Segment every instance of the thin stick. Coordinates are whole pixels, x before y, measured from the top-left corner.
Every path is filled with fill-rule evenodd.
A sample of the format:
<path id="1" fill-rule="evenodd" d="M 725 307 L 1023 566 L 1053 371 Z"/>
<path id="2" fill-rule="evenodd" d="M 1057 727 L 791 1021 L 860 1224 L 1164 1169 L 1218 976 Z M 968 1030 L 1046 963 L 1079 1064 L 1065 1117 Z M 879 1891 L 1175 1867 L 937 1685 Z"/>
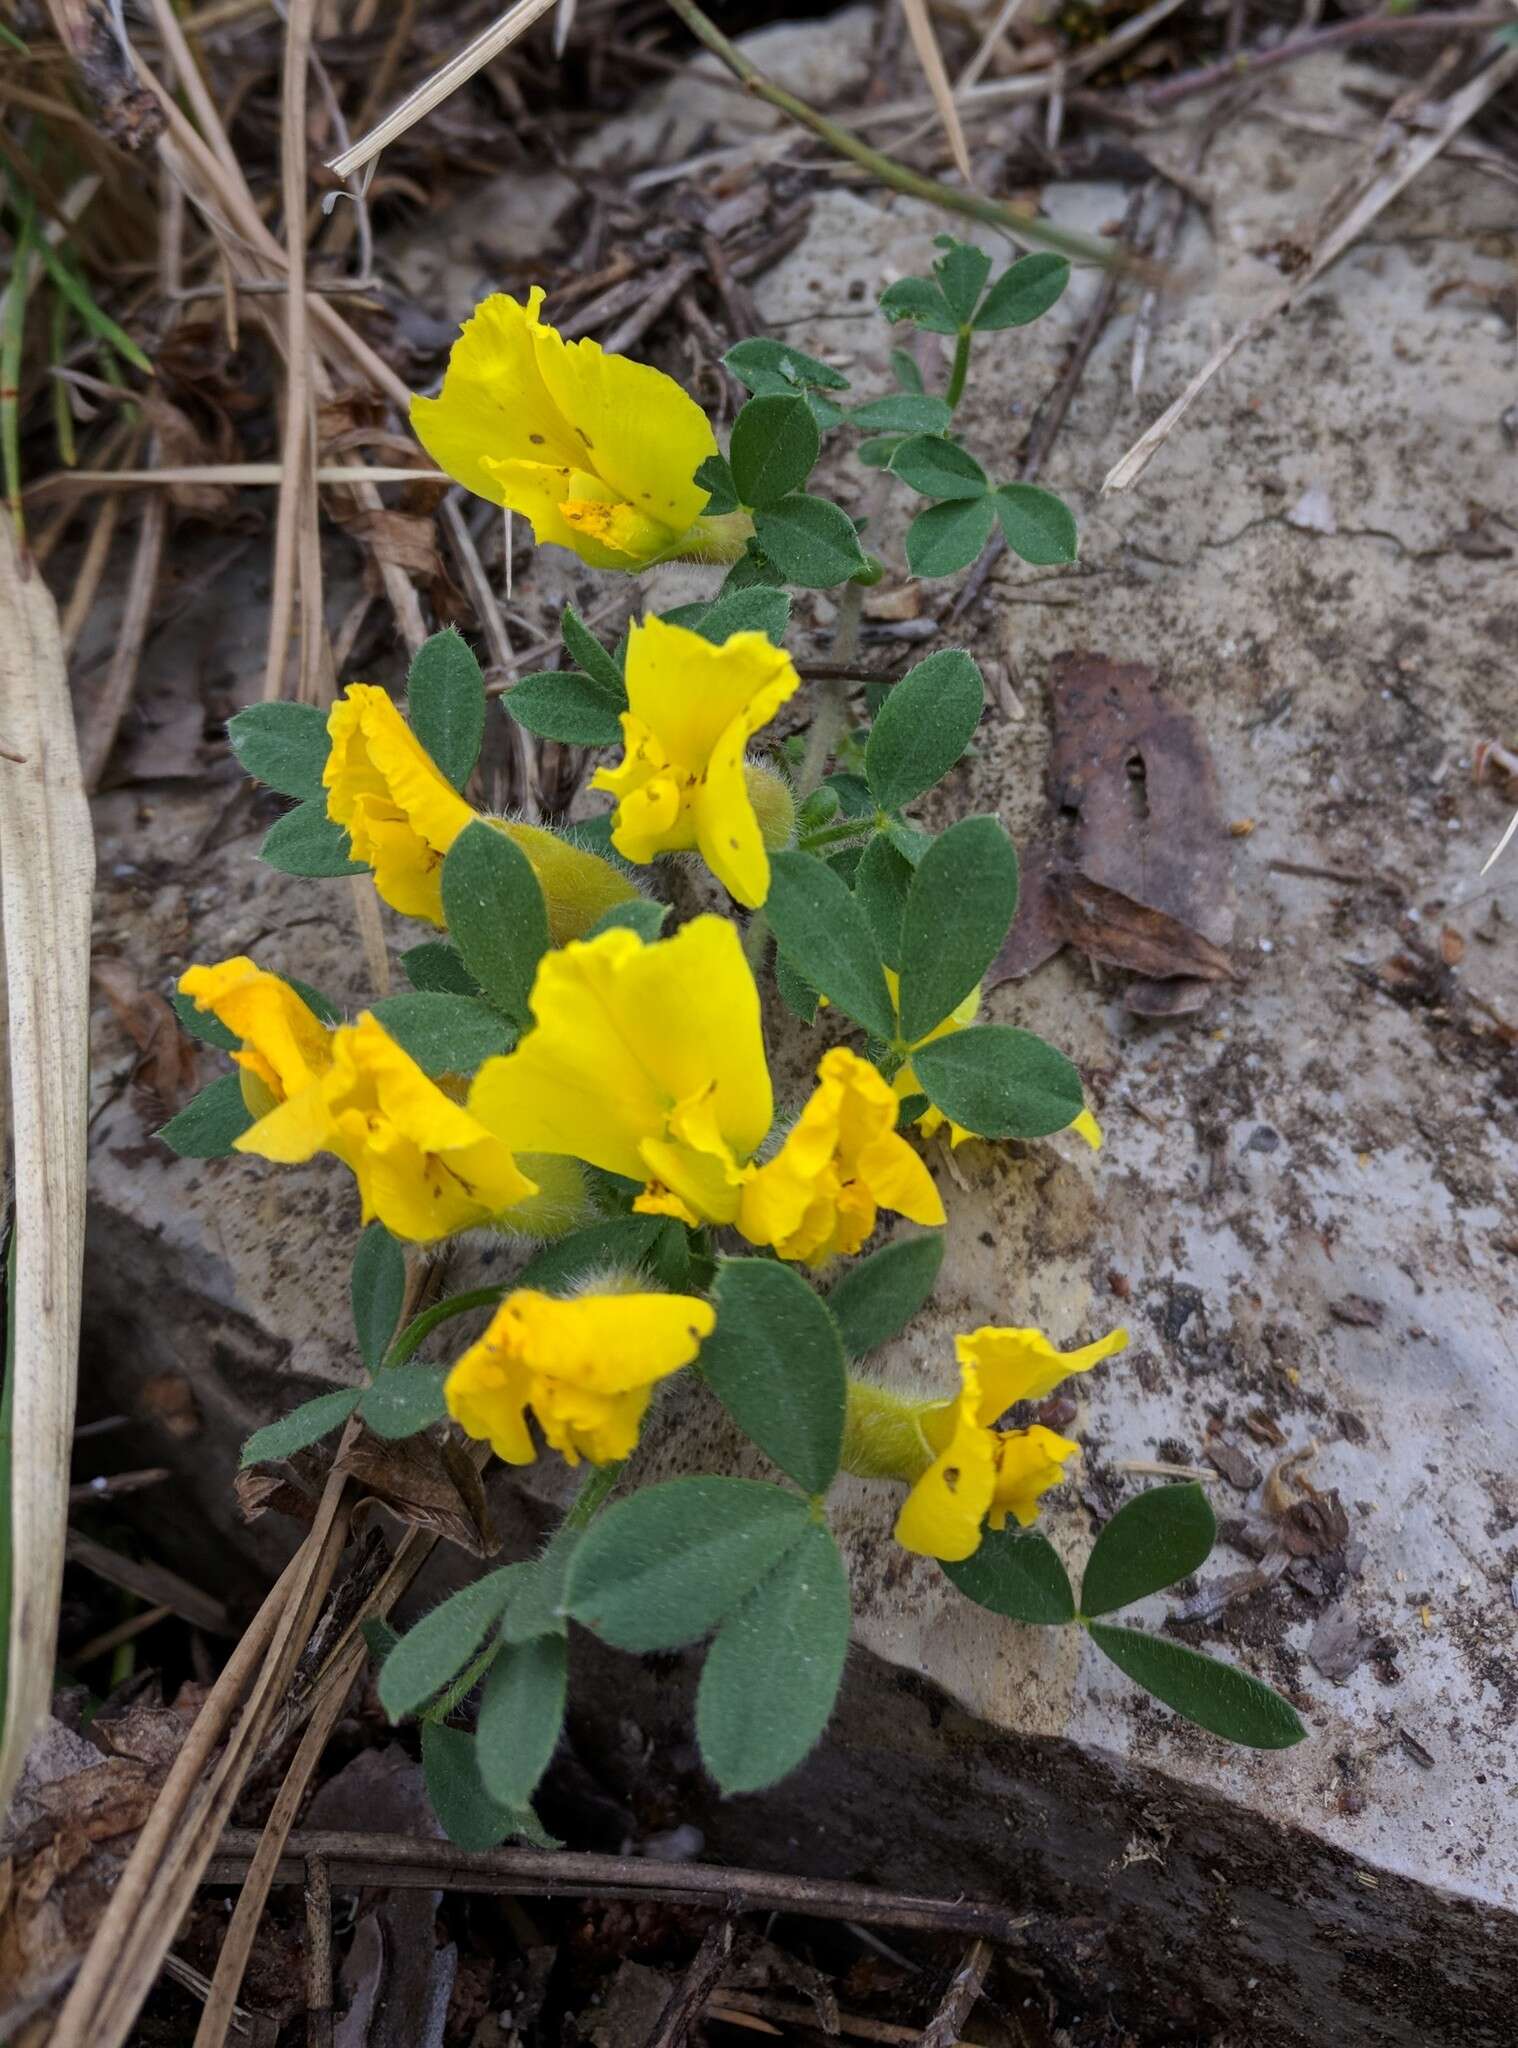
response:
<path id="1" fill-rule="evenodd" d="M 27 487 L 22 495 L 28 501 L 66 495 L 87 495 L 99 491 L 144 489 L 182 485 L 279 486 L 285 470 L 282 462 L 166 466 L 161 468 L 57 472 Z M 445 472 L 424 467 L 338 464 L 318 465 L 314 479 L 321 486 L 451 481 Z"/>
<path id="2" fill-rule="evenodd" d="M 328 162 L 327 168 L 340 178 L 347 179 L 476 74 L 553 7 L 559 0 L 520 0 L 406 98 L 350 148 Z"/>
<path id="3" fill-rule="evenodd" d="M 107 674 L 98 697 L 87 715 L 80 739 L 85 789 L 92 795 L 97 790 L 135 687 L 139 665 L 151 622 L 167 528 L 168 499 L 157 492 L 145 500 L 123 612 Z M 149 444 L 150 457 L 156 441 Z"/>
<path id="4" fill-rule="evenodd" d="M 973 174 L 962 123 L 942 54 L 925 0 L 901 0 L 913 46 L 928 85 L 957 169 L 967 188 L 973 184 Z"/>
<path id="5" fill-rule="evenodd" d="M 117 494 L 107 494 L 100 503 L 62 621 L 61 636 L 65 660 L 71 659 L 91 609 L 107 564 L 119 520 L 122 501 Z"/>
<path id="6" fill-rule="evenodd" d="M 281 172 L 285 229 L 285 412 L 273 562 L 273 578 L 263 692 L 266 701 L 281 695 L 298 576 L 301 608 L 300 664 L 295 695 L 304 702 L 319 700 L 324 636 L 321 594 L 321 564 L 315 494 L 310 478 L 315 467 L 315 422 L 311 405 L 305 225 L 306 151 L 305 130 L 313 0 L 291 0 L 287 11 L 281 107 Z"/>
<path id="7" fill-rule="evenodd" d="M 684 2048 L 731 1956 L 734 1936 L 734 1924 L 730 1917 L 713 1923 L 706 1933 L 682 1981 L 672 1994 L 646 2048 Z"/>
<path id="8" fill-rule="evenodd" d="M 1107 241 L 1058 228 L 1025 212 L 920 175 L 864 142 L 854 133 L 771 81 L 710 19 L 693 0 L 668 0 L 676 15 L 753 93 L 807 128 L 839 155 L 859 165 L 884 184 L 943 209 L 1001 229 L 1016 241 L 1062 253 L 1075 261 L 1106 266 L 1129 261 L 1119 249 Z"/>
<path id="9" fill-rule="evenodd" d="M 734 1911 L 780 1911 L 883 1927 L 982 1934 L 997 1942 L 1010 1942 L 1031 1922 L 991 1902 L 926 1898 L 861 1885 L 743 1869 L 691 1864 L 672 1866 L 637 1858 L 518 1849 L 469 1852 L 442 1841 L 387 1833 L 297 1830 L 289 1836 L 273 1882 L 302 1885 L 310 1856 L 322 1857 L 337 1890 L 378 1882 L 400 1889 L 446 1889 L 492 1895 L 558 1897 L 649 1897 L 731 1905 Z M 201 1880 L 207 1884 L 241 1884 L 257 1850 L 257 1833 L 228 1829 Z"/>
<path id="10" fill-rule="evenodd" d="M 211 1635 L 231 1635 L 236 1633 L 225 1604 L 158 1563 L 131 1558 L 72 1529 L 66 1534 L 66 1558 L 103 1580 L 154 1604 L 163 1604 L 182 1619 Z"/>
<path id="11" fill-rule="evenodd" d="M 1262 310 L 1242 325 L 1217 348 L 1190 381 L 1181 395 L 1112 468 L 1103 482 L 1102 494 L 1131 489 L 1205 387 L 1236 353 L 1297 301 L 1450 141 L 1518 72 L 1518 49 L 1508 49 L 1450 100 L 1435 128 L 1407 133 L 1392 163 L 1372 180 L 1339 223 L 1323 240 L 1308 266 Z"/>
<path id="12" fill-rule="evenodd" d="M 332 2048 L 334 2024 L 333 2009 L 332 1927 L 330 1878 L 324 1860 L 315 1855 L 308 1860 L 306 1886 L 307 2048 Z"/>
<path id="13" fill-rule="evenodd" d="M 960 93 L 976 83 L 983 73 L 996 47 L 1016 18 L 1025 0 L 1003 0 L 1003 4 L 991 25 L 986 31 L 974 54 L 955 81 L 955 92 Z"/>
<path id="14" fill-rule="evenodd" d="M 978 1936 L 971 1944 L 940 2005 L 921 2037 L 920 2048 L 955 2048 L 961 2027 L 979 2001 L 993 1951 L 984 1938 Z"/>
<path id="15" fill-rule="evenodd" d="M 279 1791 L 252 1860 L 219 1953 L 211 1987 L 192 2048 L 224 2048 L 239 1991 L 264 1910 L 272 1877 L 315 1769 L 367 1655 L 366 1647 L 360 1639 L 344 1650 L 327 1697 L 312 1716 Z"/>
<path id="16" fill-rule="evenodd" d="M 1348 20 L 1292 38 L 1273 49 L 1230 58 L 1154 84 L 1133 89 L 1133 102 L 1148 108 L 1165 107 L 1212 87 L 1240 81 L 1321 51 L 1367 39 L 1445 36 L 1491 30 L 1513 25 L 1512 13 L 1475 11 L 1442 13 L 1433 12 L 1399 17 L 1381 13 Z"/>
<path id="17" fill-rule="evenodd" d="M 133 1640 L 173 1614 L 174 1609 L 166 1604 L 145 1609 L 92 1638 L 75 1650 L 64 1653 L 62 1661 L 65 1666 L 77 1670 L 83 1669 L 100 1657 Z"/>

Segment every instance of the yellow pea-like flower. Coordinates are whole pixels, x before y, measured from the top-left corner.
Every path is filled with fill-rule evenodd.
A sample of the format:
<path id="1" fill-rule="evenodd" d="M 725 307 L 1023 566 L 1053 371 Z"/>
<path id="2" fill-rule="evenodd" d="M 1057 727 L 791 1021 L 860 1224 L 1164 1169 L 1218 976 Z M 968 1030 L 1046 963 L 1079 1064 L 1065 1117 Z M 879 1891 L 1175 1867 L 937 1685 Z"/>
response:
<path id="1" fill-rule="evenodd" d="M 605 351 L 593 340 L 570 343 L 539 318 L 544 292 L 533 286 L 525 306 L 505 294 L 482 301 L 455 342 L 439 397 L 412 399 L 411 425 L 435 463 L 468 489 L 531 520 L 536 541 L 568 547 L 593 568 L 635 571 L 670 558 L 728 561 L 740 556 L 753 526 L 746 512 L 703 518 L 710 493 L 693 480 L 700 463 L 719 452 L 710 421 L 678 383 L 651 366 Z"/>
<path id="2" fill-rule="evenodd" d="M 919 1409 L 915 1418 L 932 1460 L 915 1482 L 897 1520 L 895 1538 L 907 1549 L 952 1563 L 970 1557 L 980 1545 L 983 1524 L 1001 1531 L 1010 1515 L 1024 1528 L 1036 1519 L 1040 1496 L 1063 1479 L 1065 1464 L 1079 1452 L 1079 1445 L 1038 1424 L 1022 1430 L 998 1430 L 996 1420 L 1017 1401 L 1043 1398 L 1072 1373 L 1085 1372 L 1126 1346 L 1128 1333 L 1120 1329 L 1086 1347 L 1062 1355 L 1039 1330 L 985 1327 L 955 1340 L 962 1385 L 957 1399 Z"/>
<path id="3" fill-rule="evenodd" d="M 618 797 L 611 842 L 626 859 L 642 864 L 661 852 L 698 849 L 713 872 L 739 903 L 756 908 L 768 895 L 769 869 L 765 838 L 746 772 L 745 751 L 749 740 L 800 687 L 791 657 L 760 632 L 739 632 L 717 647 L 689 629 L 650 617 L 630 628 L 626 662 L 628 709 L 621 717 L 625 752 L 621 764 L 596 771 L 591 784 Z"/>
<path id="4" fill-rule="evenodd" d="M 323 776 L 329 816 L 348 831 L 352 857 L 370 865 L 380 898 L 400 913 L 442 925 L 441 870 L 445 855 L 463 830 L 481 817 L 454 788 L 423 747 L 386 691 L 356 683 L 333 705 L 328 722 L 331 745 Z M 622 873 L 597 855 L 541 828 L 489 818 L 484 821 L 510 838 L 530 862 L 543 893 L 554 944 L 580 936 L 608 910 L 638 893 Z"/>
<path id="5" fill-rule="evenodd" d="M 896 1131 L 897 1098 L 875 1068 L 847 1048 L 829 1050 L 818 1067 L 818 1085 L 775 1157 L 757 1169 L 743 1187 L 737 1220 L 740 1232 L 755 1244 L 773 1246 L 781 1258 L 820 1265 L 833 1256 L 855 1254 L 874 1230 L 879 1208 L 890 1209 L 926 1226 L 942 1225 L 946 1218 L 941 1198 L 922 1160 Z"/>
<path id="6" fill-rule="evenodd" d="M 261 1117 L 282 1102 L 312 1086 L 331 1067 L 333 1031 L 319 1019 L 289 983 L 259 967 L 244 955 L 215 964 L 191 966 L 180 978 L 178 989 L 243 1042 L 231 1056 L 239 1067 L 243 1099 L 251 1115 Z"/>
<path id="7" fill-rule="evenodd" d="M 696 1297 L 655 1293 L 596 1293 L 563 1300 L 520 1288 L 504 1300 L 481 1339 L 455 1363 L 444 1386 L 449 1412 L 471 1437 L 489 1442 L 498 1457 L 511 1464 L 531 1463 L 537 1452 L 526 1420 L 530 1410 L 549 1445 L 574 1466 L 583 1458 L 601 1465 L 630 1455 L 656 1383 L 692 1362 L 716 1321 L 710 1305 Z"/>
<path id="8" fill-rule="evenodd" d="M 365 1223 L 377 1217 L 397 1237 L 425 1244 L 467 1229 L 504 1220 L 510 1229 L 562 1229 L 583 1204 L 583 1186 L 559 1170 L 544 1188 L 521 1171 L 510 1149 L 434 1083 L 371 1014 L 364 1013 L 354 1024 L 327 1029 L 287 985 L 241 956 L 213 966 L 191 967 L 181 978 L 179 989 L 245 1041 L 235 1057 L 242 1071 L 244 1096 L 257 1121 L 235 1141 L 235 1149 L 282 1163 L 303 1163 L 324 1150 L 340 1158 L 357 1178 Z"/>
<path id="9" fill-rule="evenodd" d="M 525 1152 L 564 1154 L 645 1184 L 636 1209 L 677 1216 L 690 1225 L 733 1222 L 749 1170 L 746 1164 L 770 1127 L 774 1108 L 763 1045 L 758 994 L 735 929 L 726 919 L 702 915 L 668 939 L 646 945 L 630 930 L 613 930 L 543 957 L 530 999 L 535 1024 L 512 1053 L 485 1061 L 470 1090 L 469 1110 L 480 1123 Z"/>

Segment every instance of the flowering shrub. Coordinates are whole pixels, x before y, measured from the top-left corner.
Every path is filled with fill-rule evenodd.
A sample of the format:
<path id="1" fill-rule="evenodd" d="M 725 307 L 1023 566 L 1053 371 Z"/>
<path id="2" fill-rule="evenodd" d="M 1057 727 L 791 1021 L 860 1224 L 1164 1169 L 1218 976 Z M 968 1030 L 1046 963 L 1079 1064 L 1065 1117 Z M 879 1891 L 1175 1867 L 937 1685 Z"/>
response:
<path id="1" fill-rule="evenodd" d="M 840 1471 L 899 1490 L 894 1537 L 983 1607 L 1025 1623 L 1081 1626 L 1123 1671 L 1206 1729 L 1259 1747 L 1285 1746 L 1304 1732 L 1288 1703 L 1243 1673 L 1103 1617 L 1196 1569 L 1216 1532 L 1199 1486 L 1159 1486 L 1130 1501 L 1098 1535 L 1077 1593 L 1036 1519 L 1080 1447 L 1020 1410 L 1124 1348 L 1121 1329 L 1064 1352 L 1039 1330 L 990 1324 L 957 1337 L 958 1389 L 910 1400 L 875 1375 L 869 1359 L 923 1307 L 939 1273 L 946 1216 L 923 1141 L 1101 1139 L 1066 1056 L 1027 1031 L 979 1020 L 980 986 L 1017 909 L 1018 856 L 995 816 L 965 817 L 934 835 L 906 815 L 962 758 L 984 708 L 981 673 L 963 651 L 934 652 L 875 700 L 870 725 L 849 730 L 836 696 L 791 745 L 763 737 L 808 688 L 783 645 L 792 585 L 857 593 L 879 573 L 846 512 L 809 488 L 824 433 L 864 432 L 858 455 L 932 500 L 909 528 L 908 559 L 923 576 L 964 567 L 995 527 L 1031 562 L 1073 559 L 1074 521 L 1051 493 L 992 481 L 952 431 L 976 335 L 1036 318 L 1064 288 L 1062 259 L 1025 257 L 992 283 L 983 254 L 948 241 L 932 275 L 892 285 L 883 312 L 956 338 L 943 397 L 898 353 L 896 394 L 851 405 L 839 371 L 771 339 L 740 343 L 726 362 L 751 391 L 721 455 L 708 420 L 670 378 L 543 325 L 540 294 L 487 300 L 462 331 L 439 396 L 415 401 L 415 429 L 439 464 L 599 570 L 632 571 L 677 556 L 729 564 L 715 599 L 633 622 L 621 647 L 606 649 L 570 609 L 562 627 L 572 667 L 516 680 L 503 708 L 536 735 L 620 752 L 589 780 L 614 806 L 579 826 L 533 827 L 482 814 L 466 795 L 488 713 L 482 672 L 455 632 L 429 640 L 411 668 L 406 717 L 382 690 L 354 683 L 330 710 L 266 703 L 237 715 L 230 735 L 247 772 L 295 801 L 262 846 L 264 860 L 303 877 L 368 873 L 388 906 L 436 929 L 402 956 L 412 987 L 342 1022 L 319 994 L 245 958 L 194 966 L 180 979 L 179 1016 L 235 1064 L 165 1129 L 180 1152 L 298 1162 L 329 1152 L 355 1176 L 365 1227 L 355 1257 L 352 1301 L 368 1384 L 311 1402 L 250 1440 L 249 1461 L 284 1457 L 353 1418 L 392 1438 L 451 1422 L 513 1466 L 547 1455 L 594 1468 L 543 1556 L 489 1573 L 379 1650 L 384 1705 L 421 1718 L 429 1781 L 446 1826 L 474 1844 L 535 1830 L 531 1798 L 563 1724 L 570 1621 L 633 1653 L 711 1638 L 696 1715 L 702 1755 L 724 1790 L 756 1790 L 800 1763 L 827 1723 L 846 1658 L 851 1600 L 826 1501 Z M 693 1378 L 764 1455 L 764 1480 L 715 1473 L 641 1485 L 634 1456 L 662 1382 Z M 513 1282 L 437 1302 L 399 1329 L 407 1245 L 428 1246 L 481 1229 L 534 1247 Z M 760 999 L 773 948 L 774 983 L 798 1030 L 832 1020 L 809 1096 L 776 1109 Z M 697 857 L 740 912 L 671 922 L 659 861 Z M 448 1364 L 447 1324 L 484 1306 L 489 1326 Z M 451 1722 L 483 1680 L 475 1734 Z M 882 1213 L 907 1225 L 867 1253 Z"/>

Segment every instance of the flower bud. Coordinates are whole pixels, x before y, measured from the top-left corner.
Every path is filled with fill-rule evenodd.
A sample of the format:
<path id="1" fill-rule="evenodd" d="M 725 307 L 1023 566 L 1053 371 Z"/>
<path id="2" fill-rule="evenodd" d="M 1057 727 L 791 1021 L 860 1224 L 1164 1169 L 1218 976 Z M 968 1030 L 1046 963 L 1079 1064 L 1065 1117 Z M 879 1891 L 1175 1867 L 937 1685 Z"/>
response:
<path id="1" fill-rule="evenodd" d="M 749 761 L 743 765 L 747 794 L 759 826 L 764 845 L 768 850 L 778 850 L 788 845 L 794 831 L 796 806 L 791 786 L 786 778 L 771 768 Z"/>

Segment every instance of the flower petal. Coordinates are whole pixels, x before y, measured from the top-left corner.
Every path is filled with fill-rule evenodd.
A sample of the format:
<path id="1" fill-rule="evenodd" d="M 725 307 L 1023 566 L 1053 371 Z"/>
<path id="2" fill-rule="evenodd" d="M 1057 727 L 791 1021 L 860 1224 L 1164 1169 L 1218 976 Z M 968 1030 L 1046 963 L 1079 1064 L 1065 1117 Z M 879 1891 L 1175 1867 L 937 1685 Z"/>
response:
<path id="1" fill-rule="evenodd" d="M 387 693 L 373 686 L 351 685 L 329 714 L 328 728 L 332 743 L 323 776 L 329 816 L 347 829 L 354 858 L 370 864 L 381 899 L 402 913 L 442 923 L 440 872 L 442 858 L 475 814 L 428 755 Z"/>
<path id="2" fill-rule="evenodd" d="M 261 969 L 247 956 L 236 956 L 220 963 L 190 967 L 181 977 L 177 987 L 203 1011 L 213 1015 L 245 1044 L 240 1063 L 261 1082 L 275 1101 L 283 1101 L 307 1088 L 331 1063 L 331 1032 L 286 981 Z"/>
<path id="3" fill-rule="evenodd" d="M 533 286 L 525 306 L 503 293 L 485 299 L 466 323 L 452 349 L 441 392 L 437 398 L 415 397 L 411 405 L 411 426 L 434 462 L 474 493 L 501 505 L 509 502 L 490 470 L 491 461 L 508 460 L 576 466 L 582 450 L 543 382 L 534 343 L 544 292 Z"/>
<path id="4" fill-rule="evenodd" d="M 948 1562 L 960 1561 L 974 1554 L 981 1540 L 982 1524 L 993 1502 L 996 1479 L 996 1440 L 993 1433 L 979 1426 L 975 1419 L 978 1392 L 973 1369 L 965 1369 L 962 1395 L 956 1407 L 954 1431 L 947 1445 L 912 1488 L 895 1524 L 895 1539 L 907 1549 Z"/>
<path id="5" fill-rule="evenodd" d="M 1089 1345 L 1068 1353 L 1058 1352 L 1045 1334 L 1036 1329 L 984 1326 L 956 1339 L 956 1355 L 967 1374 L 973 1367 L 982 1389 L 980 1420 L 988 1426 L 1017 1401 L 1043 1398 L 1070 1375 L 1087 1371 L 1127 1346 L 1127 1331 L 1120 1329 Z"/>
<path id="6" fill-rule="evenodd" d="M 603 1169 L 641 1180 L 647 1173 L 640 1147 L 646 1139 L 662 1139 L 675 1106 L 711 1090 L 715 1123 L 736 1159 L 747 1160 L 770 1125 L 773 1103 L 761 1032 L 758 995 L 734 927 L 723 918 L 695 918 L 671 939 L 644 946 L 634 933 L 615 930 L 544 957 L 530 999 L 536 1026 L 512 1054 L 486 1061 L 470 1090 L 470 1112 L 521 1150 L 567 1152 Z"/>
<path id="7" fill-rule="evenodd" d="M 990 1526 L 998 1531 L 1004 1528 L 1009 1512 L 1023 1528 L 1036 1521 L 1040 1496 L 1065 1479 L 1065 1464 L 1079 1453 L 1080 1445 L 1038 1424 L 1027 1430 L 1000 1434 L 996 1439 L 996 1474 L 993 1499 L 988 1516 Z"/>
<path id="8" fill-rule="evenodd" d="M 714 745 L 704 780 L 699 786 L 694 805 L 695 839 L 709 868 L 736 901 L 752 909 L 762 905 L 769 892 L 770 866 L 759 823 L 749 792 L 744 756 L 748 730 L 744 719 L 734 719 Z"/>
<path id="9" fill-rule="evenodd" d="M 719 740 L 737 719 L 743 722 L 744 740 L 760 729 L 797 690 L 800 680 L 789 655 L 758 631 L 735 634 L 719 647 L 688 629 L 652 616 L 633 622 L 629 632 L 626 671 L 629 708 L 644 728 L 656 735 L 669 761 L 699 775 Z"/>
<path id="10" fill-rule="evenodd" d="M 710 494 L 692 480 L 701 462 L 719 451 L 706 414 L 675 381 L 651 366 L 606 353 L 591 339 L 568 344 L 552 327 L 536 326 L 531 333 L 541 380 L 560 418 L 569 424 L 579 445 L 577 460 L 615 489 L 633 507 L 679 535 L 701 514 Z"/>

